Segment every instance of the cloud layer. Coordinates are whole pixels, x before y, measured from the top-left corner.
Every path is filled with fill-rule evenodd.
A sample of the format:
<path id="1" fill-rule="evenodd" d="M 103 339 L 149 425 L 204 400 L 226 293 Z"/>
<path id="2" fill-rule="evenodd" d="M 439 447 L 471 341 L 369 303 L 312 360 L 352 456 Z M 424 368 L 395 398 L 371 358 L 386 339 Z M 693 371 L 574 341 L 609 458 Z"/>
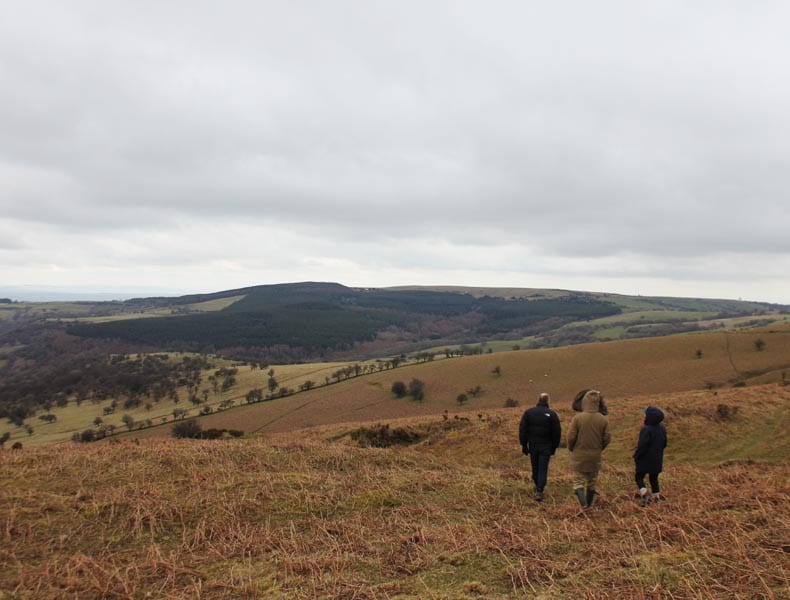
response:
<path id="1" fill-rule="evenodd" d="M 0 275 L 7 284 L 146 288 L 192 291 L 311 279 L 356 285 L 441 284 L 547 287 L 671 295 L 734 297 L 790 303 L 790 245 L 784 230 L 790 174 L 790 44 L 784 27 L 790 12 L 784 3 L 739 4 L 697 3 L 562 2 L 540 7 L 513 2 L 282 2 L 57 3 L 31 1 L 3 9 L 0 30 Z"/>

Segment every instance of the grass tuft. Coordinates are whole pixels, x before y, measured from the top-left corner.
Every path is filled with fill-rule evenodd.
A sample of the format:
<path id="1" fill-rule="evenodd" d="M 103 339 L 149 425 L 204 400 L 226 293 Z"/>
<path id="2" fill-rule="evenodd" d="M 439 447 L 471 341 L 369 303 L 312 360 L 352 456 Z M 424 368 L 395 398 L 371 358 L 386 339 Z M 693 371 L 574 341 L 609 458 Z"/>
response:
<path id="1" fill-rule="evenodd" d="M 690 392 L 610 400 L 613 443 L 606 451 L 600 481 L 600 502 L 583 512 L 572 494 L 567 450 L 559 450 L 552 462 L 545 502 L 532 501 L 527 461 L 517 444 L 518 411 L 500 409 L 460 423 L 431 416 L 391 421 L 386 430 L 420 432 L 419 440 L 384 448 L 359 446 L 349 435 L 359 425 L 335 426 L 248 439 L 164 440 L 39 447 L 0 451 L 0 598 L 326 598 L 539 598 L 750 599 L 787 597 L 790 538 L 790 483 L 787 386 L 766 385 L 707 392 Z M 670 441 L 661 482 L 664 501 L 644 508 L 634 497 L 632 450 L 647 403 L 665 408 Z M 717 419 L 717 404 L 739 408 L 731 420 Z M 560 408 L 565 425 L 572 414 Z M 366 426 L 377 432 L 384 422 Z"/>

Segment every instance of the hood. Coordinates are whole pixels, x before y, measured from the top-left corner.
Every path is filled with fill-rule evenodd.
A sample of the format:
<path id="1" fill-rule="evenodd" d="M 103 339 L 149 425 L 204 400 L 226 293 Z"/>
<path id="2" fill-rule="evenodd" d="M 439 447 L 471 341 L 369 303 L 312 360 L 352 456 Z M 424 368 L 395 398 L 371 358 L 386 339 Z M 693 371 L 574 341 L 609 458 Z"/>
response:
<path id="1" fill-rule="evenodd" d="M 664 414 L 659 408 L 652 406 L 648 406 L 645 412 L 645 424 L 652 426 L 658 425 L 664 418 Z"/>
<path id="2" fill-rule="evenodd" d="M 597 413 L 599 409 L 601 397 L 600 393 L 596 390 L 591 390 L 586 393 L 582 399 L 582 412 L 590 412 Z"/>

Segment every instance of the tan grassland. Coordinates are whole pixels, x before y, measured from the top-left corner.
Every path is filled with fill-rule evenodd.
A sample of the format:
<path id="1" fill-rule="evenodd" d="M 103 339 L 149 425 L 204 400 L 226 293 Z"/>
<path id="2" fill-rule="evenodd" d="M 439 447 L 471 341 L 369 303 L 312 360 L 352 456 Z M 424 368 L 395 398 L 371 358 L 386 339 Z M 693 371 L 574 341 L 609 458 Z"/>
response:
<path id="1" fill-rule="evenodd" d="M 640 394 L 655 394 L 728 386 L 738 383 L 780 381 L 783 375 L 790 378 L 790 327 L 776 329 L 705 333 L 579 345 L 552 349 L 501 352 L 476 356 L 437 360 L 374 373 L 273 401 L 236 408 L 200 418 L 205 427 L 240 429 L 248 432 L 276 432 L 339 422 L 397 418 L 418 415 L 435 415 L 459 409 L 457 396 L 479 385 L 482 391 L 461 408 L 465 410 L 485 410 L 502 407 L 509 398 L 525 404 L 545 390 L 559 403 L 569 403 L 579 389 L 596 386 L 608 397 L 622 398 Z M 425 382 L 426 396 L 423 402 L 394 398 L 390 390 L 394 381 L 409 382 L 413 377 Z M 148 436 L 168 436 L 170 425 L 133 433 Z M 759 352 L 753 347 L 756 338 L 765 341 L 765 349 Z M 244 384 L 231 393 L 243 398 Z M 266 373 L 251 375 L 262 380 Z"/>
<path id="2" fill-rule="evenodd" d="M 551 464 L 547 499 L 542 505 L 532 501 L 526 458 L 521 455 L 516 432 L 522 408 L 475 408 L 465 413 L 378 420 L 364 426 L 386 425 L 422 436 L 415 444 L 382 448 L 362 447 L 352 439 L 359 423 L 326 425 L 314 429 L 217 440 L 140 439 L 77 445 L 55 445 L 0 451 L 0 599 L 100 599 L 469 599 L 787 599 L 790 540 L 790 439 L 787 434 L 790 411 L 790 387 L 777 383 L 710 390 L 644 390 L 635 394 L 600 362 L 588 383 L 616 391 L 607 395 L 614 443 L 605 451 L 598 504 L 583 512 L 571 495 L 567 450 L 561 447 Z M 669 441 L 662 478 L 663 502 L 644 508 L 635 502 L 631 454 L 646 404 L 656 404 L 665 411 Z M 556 368 L 548 351 L 524 364 L 497 356 L 505 380 L 510 370 L 538 362 L 551 383 Z M 650 350 L 658 366 L 645 365 L 631 380 L 654 386 L 652 372 L 669 361 L 659 343 Z M 464 361 L 449 360 L 425 366 L 426 381 L 430 369 L 451 368 L 462 374 Z M 567 402 L 554 402 L 566 429 L 572 415 Z M 591 375 L 582 353 L 572 355 L 580 372 Z M 490 374 L 481 365 L 468 381 Z M 714 354 L 712 339 L 701 362 Z M 745 357 L 735 365 L 744 370 L 750 362 Z M 694 379 L 676 364 L 680 378 Z M 526 402 L 534 389 L 518 394 Z M 607 353 L 601 344 L 593 356 Z"/>
<path id="3" fill-rule="evenodd" d="M 549 349 L 510 351 L 448 359 L 442 358 L 423 363 L 408 362 L 396 369 L 377 370 L 378 361 L 276 365 L 261 369 L 238 365 L 237 384 L 226 392 L 211 393 L 207 403 L 216 413 L 198 418 L 204 428 L 236 429 L 249 433 L 277 432 L 335 423 L 434 415 L 461 410 L 487 410 L 503 407 L 509 398 L 523 405 L 545 390 L 560 404 L 568 404 L 579 389 L 595 386 L 612 398 L 774 382 L 790 379 L 790 326 L 771 328 L 686 334 L 653 338 L 586 344 Z M 67 407 L 51 409 L 57 420 L 49 424 L 32 417 L 33 434 L 7 423 L 0 424 L 0 434 L 7 431 L 11 434 L 8 446 L 18 441 L 26 446 L 68 442 L 73 435 L 93 426 L 93 420 L 100 416 L 105 424 L 115 425 L 118 432 L 126 431 L 121 418 L 128 414 L 138 423 L 149 421 L 156 426 L 126 434 L 136 437 L 170 437 L 174 408 L 187 409 L 191 418 L 200 410 L 187 402 L 186 388 L 179 390 L 181 400 L 177 406 L 168 400 L 146 401 L 138 408 L 122 409 L 123 398 L 117 398 L 120 406 L 114 414 L 104 416 L 103 409 L 111 400 L 99 404 L 70 402 Z M 279 385 L 299 393 L 248 406 L 244 396 L 252 389 L 266 389 L 271 368 Z M 394 397 L 390 390 L 394 381 L 408 382 L 415 377 L 425 383 L 426 396 L 423 402 Z M 356 363 L 365 368 L 364 375 L 336 383 L 332 373 Z M 456 401 L 459 395 L 479 386 L 480 392 L 461 407 Z M 316 385 L 308 392 L 297 392 L 306 380 Z M 216 368 L 232 366 L 232 362 L 216 359 Z M 754 342 L 760 338 L 765 344 L 763 351 L 756 351 Z M 232 402 L 234 407 L 218 412 L 221 402 Z M 180 354 L 172 354 L 171 360 L 180 360 Z M 210 371 L 203 374 L 205 386 Z"/>

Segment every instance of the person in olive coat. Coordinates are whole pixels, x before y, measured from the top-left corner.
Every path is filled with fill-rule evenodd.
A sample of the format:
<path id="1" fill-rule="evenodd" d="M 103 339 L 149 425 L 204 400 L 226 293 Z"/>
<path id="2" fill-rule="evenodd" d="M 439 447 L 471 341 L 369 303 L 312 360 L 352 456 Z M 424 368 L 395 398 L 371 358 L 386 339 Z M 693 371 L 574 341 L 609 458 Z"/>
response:
<path id="1" fill-rule="evenodd" d="M 524 454 L 530 456 L 532 469 L 532 477 L 535 487 L 535 499 L 540 503 L 543 499 L 543 494 L 547 481 L 550 458 L 554 455 L 561 441 L 561 425 L 557 414 L 549 408 L 549 395 L 541 392 L 537 404 L 523 413 L 519 428 L 519 440 Z"/>
<path id="2" fill-rule="evenodd" d="M 643 504 L 647 505 L 652 501 L 658 501 L 660 497 L 659 476 L 663 469 L 663 456 L 664 450 L 667 446 L 667 433 L 663 424 L 664 414 L 658 407 L 648 406 L 645 411 L 645 418 L 633 456 L 635 463 L 635 479 Z M 652 494 L 648 494 L 645 484 L 645 475 L 648 475 Z"/>
<path id="3" fill-rule="evenodd" d="M 596 493 L 597 479 L 600 468 L 602 453 L 611 441 L 607 416 L 601 414 L 600 409 L 602 394 L 596 390 L 588 390 L 581 399 L 582 412 L 575 415 L 571 421 L 567 436 L 567 446 L 571 454 L 570 464 L 574 472 L 573 486 L 574 492 L 583 508 L 591 507 Z"/>

